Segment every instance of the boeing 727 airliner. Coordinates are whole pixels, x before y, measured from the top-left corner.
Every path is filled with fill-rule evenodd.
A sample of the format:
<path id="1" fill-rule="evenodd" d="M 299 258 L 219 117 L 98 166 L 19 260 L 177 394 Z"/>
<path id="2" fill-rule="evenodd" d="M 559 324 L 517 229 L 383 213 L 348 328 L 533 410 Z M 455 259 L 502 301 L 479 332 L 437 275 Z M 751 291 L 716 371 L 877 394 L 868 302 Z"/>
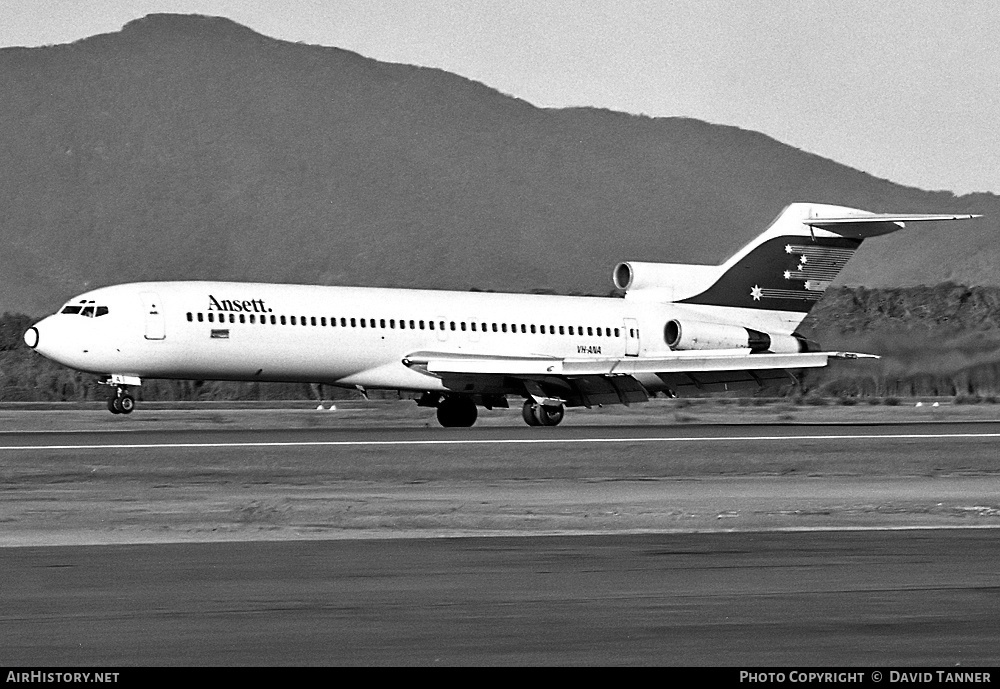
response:
<path id="1" fill-rule="evenodd" d="M 606 298 L 199 281 L 134 283 L 101 288 L 80 295 L 26 331 L 24 340 L 40 354 L 69 367 L 98 375 L 113 391 L 107 406 L 113 413 L 130 413 L 136 404 L 128 389 L 145 378 L 326 383 L 360 390 L 387 389 L 416 393 L 418 405 L 434 407 L 443 426 L 472 426 L 479 407 L 508 407 L 508 396 L 524 398 L 523 418 L 531 426 L 554 426 L 562 420 L 565 407 L 644 402 L 654 392 L 731 390 L 793 380 L 794 370 L 825 366 L 830 358 L 853 358 L 869 355 L 822 351 L 795 331 L 802 320 L 865 239 L 901 229 L 904 223 L 966 219 L 974 215 L 875 214 L 837 206 L 797 203 L 786 208 L 766 231 L 720 266 L 626 262 L 614 268 L 613 279 L 625 298 Z"/>

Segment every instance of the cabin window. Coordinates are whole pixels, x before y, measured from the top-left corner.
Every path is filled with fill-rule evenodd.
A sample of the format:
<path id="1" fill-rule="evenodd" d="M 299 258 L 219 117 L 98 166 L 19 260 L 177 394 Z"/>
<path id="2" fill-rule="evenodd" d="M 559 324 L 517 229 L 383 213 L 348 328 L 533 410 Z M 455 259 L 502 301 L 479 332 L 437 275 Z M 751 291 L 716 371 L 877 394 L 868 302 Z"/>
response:
<path id="1" fill-rule="evenodd" d="M 495 323 L 493 323 L 492 326 L 492 330 L 493 332 L 497 332 L 498 330 L 498 325 Z"/>
<path id="2" fill-rule="evenodd" d="M 249 317 L 249 323 L 251 324 L 255 324 L 256 322 L 255 316 L 254 314 L 250 314 Z"/>
<path id="3" fill-rule="evenodd" d="M 187 312 L 186 317 L 188 322 L 193 322 L 193 315 L 191 312 Z"/>
<path id="4" fill-rule="evenodd" d="M 214 314 L 210 312 L 210 313 L 207 314 L 208 318 L 208 322 L 213 323 L 214 321 Z"/>
<path id="5" fill-rule="evenodd" d="M 462 332 L 466 331 L 466 322 L 461 322 L 460 324 L 460 328 Z"/>
<path id="6" fill-rule="evenodd" d="M 341 327 L 346 327 L 347 325 L 347 319 L 343 317 L 340 319 Z M 351 319 L 351 324 L 353 327 L 353 319 Z"/>
<path id="7" fill-rule="evenodd" d="M 536 327 L 533 323 L 530 327 L 530 332 L 533 334 L 537 333 L 536 332 Z"/>
<path id="8" fill-rule="evenodd" d="M 602 328 L 597 326 L 596 331 L 597 336 L 602 336 Z"/>
<path id="9" fill-rule="evenodd" d="M 315 326 L 317 325 L 317 321 L 316 317 L 310 317 L 310 324 L 311 326 Z"/>
<path id="10" fill-rule="evenodd" d="M 503 333 L 506 333 L 507 331 L 507 325 L 508 324 L 505 323 L 501 324 L 501 329 Z"/>
<path id="11" fill-rule="evenodd" d="M 565 333 L 565 327 L 563 326 L 559 326 L 559 333 L 560 335 L 564 335 Z"/>
<path id="12" fill-rule="evenodd" d="M 244 314 L 240 314 L 239 318 L 239 322 L 242 324 L 246 322 L 246 317 Z"/>
<path id="13" fill-rule="evenodd" d="M 409 328 L 411 329 L 415 329 L 415 322 L 414 320 L 410 320 L 409 323 Z M 421 322 L 421 328 L 423 327 Z"/>
<path id="14" fill-rule="evenodd" d="M 309 324 L 306 317 L 302 316 L 300 320 L 300 324 L 303 326 L 307 326 Z M 313 326 L 315 323 L 313 318 L 313 320 Z"/>
<path id="15" fill-rule="evenodd" d="M 380 327 L 384 329 L 386 327 L 386 323 L 385 319 L 380 319 L 379 324 L 380 322 Z"/>
<path id="16" fill-rule="evenodd" d="M 402 329 L 406 329 L 406 321 L 402 319 L 400 319 L 399 322 L 399 328 Z"/>
<path id="17" fill-rule="evenodd" d="M 367 325 L 366 319 L 360 319 L 360 327 L 364 328 L 368 326 Z"/>

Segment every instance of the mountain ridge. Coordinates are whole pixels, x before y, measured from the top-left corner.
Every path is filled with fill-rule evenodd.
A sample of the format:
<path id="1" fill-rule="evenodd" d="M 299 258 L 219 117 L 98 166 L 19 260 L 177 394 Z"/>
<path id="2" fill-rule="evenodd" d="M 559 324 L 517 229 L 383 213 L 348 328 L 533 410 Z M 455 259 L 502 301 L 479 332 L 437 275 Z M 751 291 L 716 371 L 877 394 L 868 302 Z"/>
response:
<path id="1" fill-rule="evenodd" d="M 128 22 L 122 30 L 56 46 L 0 49 L 0 124 L 8 134 L 0 161 L 0 269 L 5 277 L 0 309 L 44 313 L 84 289 L 131 280 L 207 279 L 608 294 L 612 267 L 620 260 L 719 263 L 762 230 L 789 202 L 806 201 L 852 206 L 871 211 L 985 213 L 986 219 L 941 228 L 917 227 L 866 243 L 837 284 L 898 287 L 947 281 L 994 285 L 1000 248 L 993 239 L 1000 214 L 1000 197 L 907 188 L 779 142 L 761 133 L 687 118 L 655 118 L 592 108 L 542 109 L 467 78 L 433 68 L 378 62 L 347 50 L 271 39 L 225 18 L 159 14 Z"/>

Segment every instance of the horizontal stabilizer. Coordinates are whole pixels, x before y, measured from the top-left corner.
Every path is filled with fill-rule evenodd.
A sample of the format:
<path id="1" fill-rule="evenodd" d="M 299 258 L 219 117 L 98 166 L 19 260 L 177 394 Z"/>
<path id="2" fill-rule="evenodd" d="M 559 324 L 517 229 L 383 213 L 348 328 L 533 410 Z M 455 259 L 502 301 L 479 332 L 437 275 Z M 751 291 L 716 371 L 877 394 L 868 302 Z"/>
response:
<path id="1" fill-rule="evenodd" d="M 923 222 L 965 220 L 981 217 L 981 215 L 967 214 L 865 214 L 843 216 L 806 218 L 802 220 L 803 224 L 845 236 L 864 238 L 882 235 L 901 229 L 906 222 Z"/>

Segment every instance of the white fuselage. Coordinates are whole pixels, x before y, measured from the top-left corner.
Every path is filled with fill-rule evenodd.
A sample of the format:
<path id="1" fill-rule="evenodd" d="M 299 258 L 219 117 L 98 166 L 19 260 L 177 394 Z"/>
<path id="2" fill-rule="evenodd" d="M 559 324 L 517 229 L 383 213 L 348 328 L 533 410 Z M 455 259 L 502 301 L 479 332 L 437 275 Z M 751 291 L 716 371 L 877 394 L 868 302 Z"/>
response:
<path id="1" fill-rule="evenodd" d="M 75 297 L 61 311 L 36 323 L 36 351 L 65 365 L 87 372 L 149 378 L 304 382 L 419 391 L 444 390 L 440 379 L 407 367 L 402 360 L 416 352 L 444 352 L 495 357 L 542 356 L 558 358 L 605 358 L 657 356 L 670 351 L 663 339 L 663 325 L 673 317 L 701 318 L 704 308 L 610 298 L 224 282 L 149 282 L 104 287 Z M 760 312 L 749 314 L 764 327 L 778 326 L 781 316 Z M 78 306 L 103 307 L 107 311 L 96 317 L 64 312 Z M 655 389 L 657 380 L 642 381 Z M 746 323 L 746 312 L 737 316 Z"/>

